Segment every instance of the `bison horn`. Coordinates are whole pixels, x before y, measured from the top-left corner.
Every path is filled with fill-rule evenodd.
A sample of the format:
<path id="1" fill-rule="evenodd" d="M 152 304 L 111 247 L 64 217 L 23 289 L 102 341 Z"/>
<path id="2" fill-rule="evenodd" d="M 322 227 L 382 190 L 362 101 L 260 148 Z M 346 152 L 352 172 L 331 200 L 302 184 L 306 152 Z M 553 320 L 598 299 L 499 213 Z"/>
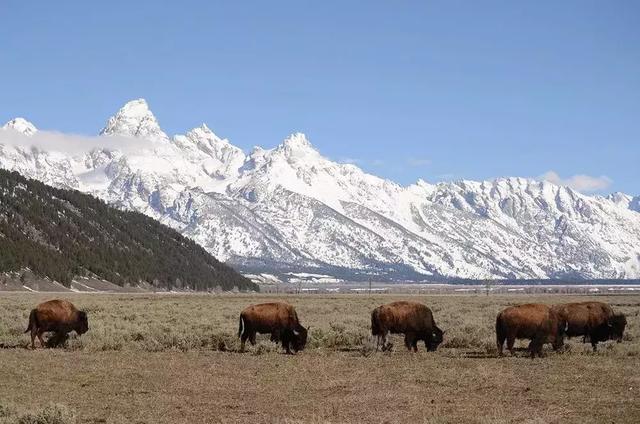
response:
<path id="1" fill-rule="evenodd" d="M 296 337 L 297 336 L 300 334 L 298 331 L 294 330 L 293 329 L 293 333 Z"/>
<path id="2" fill-rule="evenodd" d="M 565 325 L 564 331 L 567 332 L 569 328 L 569 324 L 567 321 Z"/>

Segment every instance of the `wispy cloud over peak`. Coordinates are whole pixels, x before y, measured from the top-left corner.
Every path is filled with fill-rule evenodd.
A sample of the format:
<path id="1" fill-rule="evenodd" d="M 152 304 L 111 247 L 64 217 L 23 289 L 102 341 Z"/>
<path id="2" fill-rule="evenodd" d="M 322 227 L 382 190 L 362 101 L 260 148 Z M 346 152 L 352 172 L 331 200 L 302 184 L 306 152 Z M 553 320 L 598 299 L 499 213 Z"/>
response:
<path id="1" fill-rule="evenodd" d="M 539 177 L 539 179 L 551 182 L 558 185 L 567 186 L 578 191 L 586 193 L 591 193 L 601 191 L 607 189 L 614 182 L 608 176 L 597 176 L 597 177 L 581 174 L 574 175 L 563 179 L 557 172 L 550 170 Z"/>

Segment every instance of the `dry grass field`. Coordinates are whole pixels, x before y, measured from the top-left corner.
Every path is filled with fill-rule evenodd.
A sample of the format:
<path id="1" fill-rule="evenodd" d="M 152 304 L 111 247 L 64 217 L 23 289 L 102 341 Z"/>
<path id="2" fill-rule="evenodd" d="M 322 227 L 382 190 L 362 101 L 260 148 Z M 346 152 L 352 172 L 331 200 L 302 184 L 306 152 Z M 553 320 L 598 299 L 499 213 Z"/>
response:
<path id="1" fill-rule="evenodd" d="M 0 422 L 45 423 L 194 423 L 217 422 L 286 423 L 400 422 L 437 423 L 577 422 L 586 423 L 640 423 L 640 296 L 596 297 L 628 315 L 628 329 L 623 343 L 602 343 L 596 355 L 578 339 L 570 339 L 564 353 L 547 352 L 546 358 L 529 359 L 523 349 L 516 357 L 496 358 L 494 327 L 496 313 L 508 305 L 527 302 L 559 303 L 594 298 L 582 296 L 471 296 L 310 295 L 290 296 L 240 295 L 67 294 L 63 296 L 88 312 L 91 331 L 79 338 L 71 338 L 66 349 L 27 350 L 28 336 L 23 334 L 30 309 L 39 302 L 56 296 L 48 294 L 3 293 L 0 297 L 0 407 Z M 438 325 L 447 332 L 439 351 L 428 354 L 421 344 L 419 354 L 405 352 L 401 337 L 393 337 L 393 352 L 375 352 L 369 333 L 371 309 L 380 304 L 408 297 L 431 306 Z M 264 336 L 244 354 L 238 353 L 238 313 L 245 305 L 279 299 L 295 305 L 304 326 L 311 326 L 308 349 L 294 356 L 285 355 Z M 517 344 L 524 349 L 527 342 Z"/>

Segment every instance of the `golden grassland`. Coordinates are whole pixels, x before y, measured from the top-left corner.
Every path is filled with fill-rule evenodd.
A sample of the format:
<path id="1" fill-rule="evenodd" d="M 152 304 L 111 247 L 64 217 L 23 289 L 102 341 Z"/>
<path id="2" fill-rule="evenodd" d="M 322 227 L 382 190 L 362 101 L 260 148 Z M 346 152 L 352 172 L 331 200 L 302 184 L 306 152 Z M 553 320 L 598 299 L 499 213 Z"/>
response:
<path id="1" fill-rule="evenodd" d="M 182 422 L 330 423 L 353 422 L 466 422 L 489 423 L 516 422 L 640 422 L 640 296 L 493 296 L 289 295 L 241 295 L 67 294 L 63 296 L 89 313 L 90 332 L 70 339 L 66 349 L 26 350 L 30 338 L 24 332 L 31 307 L 56 295 L 29 293 L 3 293 L 0 297 L 0 373 L 0 422 L 61 422 L 165 423 Z M 604 301 L 629 317 L 624 343 L 604 342 L 596 354 L 578 338 L 569 340 L 564 353 L 547 352 L 546 358 L 531 360 L 523 349 L 516 357 L 496 358 L 494 323 L 497 312 L 510 305 L 527 302 L 558 303 L 592 299 Z M 392 337 L 395 346 L 392 352 L 375 352 L 370 333 L 370 310 L 389 301 L 409 298 L 429 305 L 439 327 L 446 331 L 440 350 L 428 354 L 421 344 L 419 354 L 406 352 L 400 336 Z M 238 313 L 249 304 L 283 299 L 295 305 L 303 325 L 311 327 L 308 349 L 294 356 L 285 355 L 264 336 L 244 354 L 239 354 Z M 524 340 L 517 346 L 527 348 Z"/>

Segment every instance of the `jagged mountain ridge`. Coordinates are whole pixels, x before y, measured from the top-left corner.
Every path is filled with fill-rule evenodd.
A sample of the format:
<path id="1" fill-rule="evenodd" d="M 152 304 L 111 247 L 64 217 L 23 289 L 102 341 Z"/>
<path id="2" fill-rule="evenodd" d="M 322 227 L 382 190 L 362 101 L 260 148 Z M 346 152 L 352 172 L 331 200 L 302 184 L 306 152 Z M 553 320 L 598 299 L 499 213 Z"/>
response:
<path id="1" fill-rule="evenodd" d="M 274 149 L 255 148 L 248 155 L 203 125 L 182 135 L 167 137 L 143 99 L 128 102 L 101 130 L 100 147 L 72 155 L 53 149 L 43 150 L 29 147 L 35 131 L 20 131 L 28 125 L 11 125 L 0 135 L 0 166 L 58 187 L 68 187 L 91 193 L 121 208 L 142 212 L 186 234 L 217 257 L 247 272 L 256 270 L 281 273 L 315 272 L 354 280 L 374 275 L 376 279 L 507 278 L 638 278 L 640 274 L 640 217 L 637 198 L 619 193 L 606 197 L 586 196 L 568 188 L 529 179 L 509 178 L 483 182 L 464 181 L 430 184 L 421 180 L 407 188 L 366 173 L 353 165 L 335 163 L 320 155 L 303 134 L 295 133 Z M 117 137 L 127 137 L 136 148 L 114 148 Z M 9 144 L 1 139 L 17 131 L 23 133 Z"/>

